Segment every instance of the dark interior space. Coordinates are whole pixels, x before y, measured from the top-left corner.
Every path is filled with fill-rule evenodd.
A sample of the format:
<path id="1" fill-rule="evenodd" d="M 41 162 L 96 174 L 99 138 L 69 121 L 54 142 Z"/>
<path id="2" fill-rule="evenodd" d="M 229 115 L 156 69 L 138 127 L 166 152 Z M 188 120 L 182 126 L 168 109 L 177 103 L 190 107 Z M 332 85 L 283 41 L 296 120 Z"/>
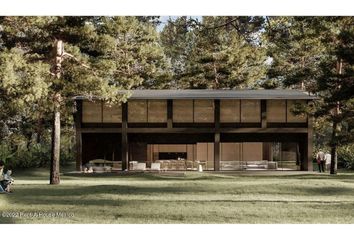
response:
<path id="1" fill-rule="evenodd" d="M 129 143 L 138 142 L 144 142 L 148 144 L 195 144 L 198 142 L 214 142 L 214 134 L 202 133 L 195 133 L 191 134 L 181 133 L 182 134 L 176 133 L 160 133 L 138 134 L 134 134 L 130 133 L 129 135 L 128 133 L 128 139 Z"/>
<path id="2" fill-rule="evenodd" d="M 187 159 L 187 152 L 159 152 L 159 159 L 173 159 L 177 160 L 178 158 Z"/>
<path id="3" fill-rule="evenodd" d="M 91 160 L 97 159 L 101 159 L 117 161 L 121 161 L 121 134 L 113 133 L 82 133 L 82 154 L 83 164 L 84 164 Z"/>

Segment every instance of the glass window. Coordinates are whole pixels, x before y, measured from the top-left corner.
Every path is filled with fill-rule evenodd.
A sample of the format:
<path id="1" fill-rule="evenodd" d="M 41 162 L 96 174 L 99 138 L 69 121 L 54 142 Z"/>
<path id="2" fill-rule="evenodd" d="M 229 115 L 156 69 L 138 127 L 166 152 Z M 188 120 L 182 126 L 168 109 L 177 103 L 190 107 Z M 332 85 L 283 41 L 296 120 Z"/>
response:
<path id="1" fill-rule="evenodd" d="M 286 101 L 284 100 L 267 100 L 267 122 L 285 123 L 286 121 Z"/>
<path id="2" fill-rule="evenodd" d="M 83 111 L 82 116 L 82 122 L 85 123 L 101 123 L 102 121 L 102 105 L 101 101 L 92 102 L 90 101 L 83 101 L 82 110 Z"/>
<path id="3" fill-rule="evenodd" d="M 204 170 L 214 170 L 214 143 L 198 143 L 196 144 L 197 152 L 197 160 Z"/>
<path id="4" fill-rule="evenodd" d="M 221 143 L 221 161 L 240 161 L 240 143 Z"/>
<path id="5" fill-rule="evenodd" d="M 194 100 L 194 122 L 207 122 L 209 123 L 214 122 L 214 100 Z"/>
<path id="6" fill-rule="evenodd" d="M 156 123 L 167 122 L 167 101 L 165 100 L 148 100 L 148 122 Z"/>
<path id="7" fill-rule="evenodd" d="M 242 143 L 229 143 L 223 142 L 225 143 L 220 143 L 221 158 L 220 165 L 220 169 L 223 170 L 241 170 L 241 147 Z"/>
<path id="8" fill-rule="evenodd" d="M 173 100 L 173 122 L 187 122 L 192 123 L 193 121 L 193 100 Z"/>
<path id="9" fill-rule="evenodd" d="M 220 122 L 229 122 L 227 123 L 236 122 L 240 122 L 240 101 L 238 100 L 221 100 L 220 103 Z"/>
<path id="10" fill-rule="evenodd" d="M 261 117 L 260 100 L 241 100 L 241 122 L 249 122 L 247 123 L 261 122 Z"/>
<path id="11" fill-rule="evenodd" d="M 122 113 L 121 104 L 117 104 L 113 105 L 104 104 L 103 107 L 103 122 L 106 123 L 121 123 L 122 121 Z"/>
<path id="12" fill-rule="evenodd" d="M 263 158 L 263 143 L 259 142 L 244 142 L 242 145 L 243 162 L 244 161 L 261 161 Z"/>
<path id="13" fill-rule="evenodd" d="M 145 100 L 132 100 L 128 102 L 128 122 L 134 123 L 143 123 L 147 122 L 147 101 Z"/>
<path id="14" fill-rule="evenodd" d="M 305 113 L 298 115 L 296 115 L 291 111 L 295 109 L 298 104 L 302 104 L 306 105 L 306 101 L 302 100 L 288 100 L 287 105 L 287 121 L 290 122 L 300 122 L 302 123 L 307 121 L 307 116 Z"/>
<path id="15" fill-rule="evenodd" d="M 206 170 L 214 170 L 214 143 L 208 143 L 207 149 L 208 153 L 208 158 L 207 163 Z"/>

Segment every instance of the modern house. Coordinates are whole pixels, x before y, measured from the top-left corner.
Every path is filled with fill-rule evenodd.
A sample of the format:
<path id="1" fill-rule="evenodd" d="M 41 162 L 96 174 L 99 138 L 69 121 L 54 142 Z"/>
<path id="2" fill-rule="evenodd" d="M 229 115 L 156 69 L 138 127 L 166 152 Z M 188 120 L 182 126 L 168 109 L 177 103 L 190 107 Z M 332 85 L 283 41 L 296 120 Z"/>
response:
<path id="1" fill-rule="evenodd" d="M 293 110 L 299 106 L 308 104 L 316 98 L 304 92 L 293 90 L 131 90 L 131 96 L 126 103 L 110 106 L 99 100 L 90 101 L 83 97 L 75 97 L 77 109 L 76 115 L 77 157 L 77 170 L 82 170 L 83 166 L 95 159 L 103 159 L 113 163 L 113 169 L 126 170 L 131 170 L 133 165 L 138 163 L 147 168 L 158 165 L 161 170 L 194 170 L 198 169 L 218 171 L 230 170 L 261 169 L 312 170 L 312 119 L 304 114 L 296 115 Z"/>

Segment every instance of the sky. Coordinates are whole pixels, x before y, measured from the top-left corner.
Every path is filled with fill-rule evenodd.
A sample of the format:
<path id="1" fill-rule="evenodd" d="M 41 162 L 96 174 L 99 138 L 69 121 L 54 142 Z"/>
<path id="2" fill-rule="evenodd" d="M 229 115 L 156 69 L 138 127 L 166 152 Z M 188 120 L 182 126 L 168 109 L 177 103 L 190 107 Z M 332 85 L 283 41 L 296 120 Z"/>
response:
<path id="1" fill-rule="evenodd" d="M 180 16 L 160 16 L 160 18 L 161 24 L 157 27 L 157 31 L 161 32 L 163 28 L 166 24 L 169 19 L 172 19 L 173 20 L 179 17 Z M 202 16 L 189 16 L 187 17 L 195 18 L 199 20 L 202 20 Z"/>

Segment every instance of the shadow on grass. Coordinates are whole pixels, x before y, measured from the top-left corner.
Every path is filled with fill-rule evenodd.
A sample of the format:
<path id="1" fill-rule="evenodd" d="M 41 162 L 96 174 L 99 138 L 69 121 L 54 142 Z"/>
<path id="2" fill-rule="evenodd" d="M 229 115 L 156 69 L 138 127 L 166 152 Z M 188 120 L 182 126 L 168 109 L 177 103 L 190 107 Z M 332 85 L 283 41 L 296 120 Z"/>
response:
<path id="1" fill-rule="evenodd" d="M 130 172 L 124 173 L 94 173 L 90 174 L 76 173 L 66 173 L 62 176 L 67 177 L 74 177 L 81 180 L 84 178 L 95 178 L 99 179 L 116 178 L 118 179 L 121 178 L 133 180 L 159 180 L 157 181 L 164 180 L 162 181 L 169 180 L 189 181 L 198 180 L 207 180 L 230 179 L 238 177 L 240 176 L 234 175 L 235 176 L 210 173 L 208 173 L 178 172 L 158 173 L 136 172 Z"/>
<path id="2" fill-rule="evenodd" d="M 275 177 L 279 179 L 334 179 L 343 180 L 349 182 L 354 181 L 354 172 L 350 172 L 340 173 L 336 175 L 330 175 L 327 173 L 323 174 L 319 174 L 315 172 L 282 171 L 262 171 L 258 172 L 250 171 L 241 171 L 205 172 L 201 173 L 192 171 L 182 172 L 162 172 L 158 173 L 150 172 L 131 172 L 105 173 L 99 173 L 87 174 L 71 172 L 67 172 L 68 168 L 62 168 L 63 173 L 61 175 L 68 178 L 81 180 L 84 178 L 123 178 L 141 180 L 178 180 L 182 181 L 185 180 L 189 181 L 194 180 L 214 180 L 216 181 L 220 179 L 269 179 Z M 22 169 L 14 171 L 14 177 L 23 180 L 44 180 L 49 179 L 49 169 L 43 168 L 38 168 L 36 169 Z"/>
<path id="3" fill-rule="evenodd" d="M 195 192 L 196 188 L 162 187 L 139 187 L 116 185 L 105 185 L 99 186 L 65 187 L 55 186 L 28 187 L 19 189 L 13 194 L 6 196 L 9 201 L 18 204 L 26 205 L 29 204 L 52 204 L 95 205 L 102 205 L 119 206 L 120 204 L 119 200 L 101 199 L 90 199 L 90 196 L 105 194 L 120 195 L 153 195 L 157 196 L 168 193 L 180 194 L 184 193 Z"/>
<path id="4" fill-rule="evenodd" d="M 0 216 L 0 224 L 12 224 L 16 223 L 16 219 L 11 217 L 3 217 L 1 214 Z"/>
<path id="5" fill-rule="evenodd" d="M 243 192 L 249 188 L 246 186 L 216 186 L 212 187 L 204 185 L 180 185 L 176 184 L 168 186 L 136 186 L 112 184 L 108 185 L 76 186 L 64 186 L 36 185 L 32 186 L 28 185 L 18 188 L 14 194 L 6 195 L 7 199 L 11 202 L 18 203 L 23 205 L 30 204 L 43 204 L 47 205 L 54 204 L 89 205 L 99 205 L 120 206 L 124 201 L 116 199 L 120 196 L 125 196 L 129 199 L 129 195 L 134 195 L 143 196 L 140 198 L 155 196 L 159 198 L 152 201 L 171 201 L 171 199 L 164 199 L 163 194 L 176 195 L 186 194 L 187 197 L 189 194 L 202 196 L 204 202 L 276 202 L 327 202 L 327 199 L 322 199 L 323 197 L 334 196 L 351 197 L 347 200 L 342 198 L 343 202 L 353 202 L 354 193 L 353 188 L 340 186 L 341 187 L 329 186 L 319 186 L 315 187 L 311 186 L 286 186 L 282 185 L 263 189 L 261 182 L 259 186 L 255 186 L 254 190 Z M 259 195 L 258 196 L 273 194 L 276 196 L 283 195 L 290 199 L 281 200 L 283 199 L 266 200 L 250 198 L 251 199 L 236 199 L 243 194 Z M 309 200 L 299 201 L 291 199 L 291 195 L 298 196 L 318 196 L 318 201 L 313 199 Z M 228 198 L 218 200 L 208 199 L 208 195 L 212 196 L 215 195 L 229 195 Z M 172 201 L 195 202 L 200 202 L 200 199 L 185 199 L 181 197 Z M 139 201 L 139 199 L 133 198 L 133 201 Z M 234 195 L 233 199 L 229 198 Z"/>
<path id="6" fill-rule="evenodd" d="M 354 198 L 354 193 L 353 188 L 343 187 L 338 187 L 324 186 L 322 187 L 304 187 L 302 191 L 305 193 L 307 193 L 309 195 L 328 196 L 353 196 Z"/>
<path id="7" fill-rule="evenodd" d="M 32 187 L 27 187 L 24 189 L 19 189 L 15 194 L 7 195 L 8 201 L 16 204 L 20 204 L 24 206 L 35 205 L 67 205 L 90 206 L 103 206 L 118 207 L 126 205 L 133 205 L 140 201 L 147 202 L 145 198 L 128 200 L 114 199 L 114 196 L 124 195 L 159 196 L 168 193 L 178 194 L 189 193 L 198 193 L 198 188 L 192 187 L 138 187 L 114 185 L 106 185 L 102 186 L 92 186 L 65 188 L 58 188 L 54 186 L 48 186 L 44 188 Z M 344 200 L 335 202 L 328 200 L 321 200 L 320 196 L 341 195 L 354 195 L 352 189 L 330 187 L 316 188 L 307 187 L 302 190 L 305 195 L 319 195 L 319 200 L 289 200 L 276 199 L 272 200 L 262 199 L 208 199 L 207 194 L 203 202 L 199 199 L 184 199 L 182 198 L 173 200 L 165 198 L 150 200 L 156 203 L 159 202 L 171 202 L 177 205 L 179 202 L 200 204 L 211 203 L 295 203 L 309 203 L 313 204 L 320 203 L 332 204 L 341 203 L 347 203 L 354 204 L 354 202 L 349 200 Z M 89 198 L 96 195 L 99 198 Z M 108 194 L 113 196 L 102 196 Z"/>

